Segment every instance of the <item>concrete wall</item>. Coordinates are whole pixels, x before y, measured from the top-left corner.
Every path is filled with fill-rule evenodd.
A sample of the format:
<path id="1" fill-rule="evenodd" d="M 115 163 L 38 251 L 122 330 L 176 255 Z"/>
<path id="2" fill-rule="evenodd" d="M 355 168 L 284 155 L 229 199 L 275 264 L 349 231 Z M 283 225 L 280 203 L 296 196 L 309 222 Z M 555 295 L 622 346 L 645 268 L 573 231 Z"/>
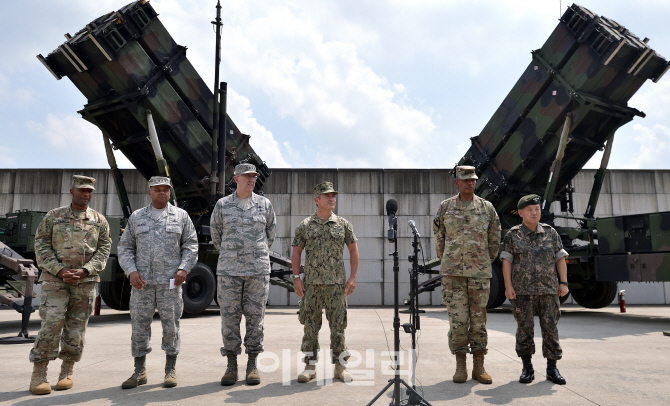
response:
<path id="1" fill-rule="evenodd" d="M 434 256 L 431 221 L 441 201 L 457 192 L 447 170 L 343 169 L 275 169 L 264 189 L 266 195 L 272 202 L 277 215 L 278 235 L 272 249 L 286 256 L 290 256 L 292 232 L 302 219 L 312 214 L 315 208 L 311 192 L 313 186 L 324 180 L 331 181 L 340 193 L 336 212 L 353 223 L 358 240 L 360 259 L 356 292 L 349 297 L 349 305 L 393 305 L 393 262 L 388 254 L 394 250 L 386 239 L 387 221 L 385 202 L 392 198 L 398 201 L 398 220 L 399 230 L 398 247 L 400 263 L 400 300 L 408 298 L 410 264 L 406 258 L 411 252 L 411 234 L 407 222 L 414 219 L 421 234 L 426 260 Z M 122 216 L 113 180 L 108 170 L 39 169 L 19 169 L 15 170 L 0 170 L 0 214 L 22 209 L 46 211 L 57 206 L 68 204 L 70 183 L 73 173 L 97 178 L 97 189 L 90 206 L 110 216 Z M 670 210 L 670 171 L 631 170 L 612 170 L 606 175 L 596 213 L 598 217 Z M 625 289 L 628 304 L 670 304 L 670 283 L 621 283 L 619 289 Z M 149 203 L 146 180 L 135 170 L 123 170 L 124 179 L 133 210 Z M 574 180 L 575 215 L 579 216 L 585 211 L 595 170 L 583 170 Z M 272 286 L 269 300 L 272 305 L 297 304 L 297 297 L 283 289 Z M 441 291 L 434 292 L 422 294 L 420 300 L 423 305 L 441 305 Z M 573 220 L 560 219 L 556 222 L 566 226 L 577 225 Z M 345 265 L 349 273 L 348 254 L 345 249 Z M 552 211 L 559 213 L 558 203 L 554 203 Z M 421 276 L 420 281 L 426 280 L 429 276 Z"/>

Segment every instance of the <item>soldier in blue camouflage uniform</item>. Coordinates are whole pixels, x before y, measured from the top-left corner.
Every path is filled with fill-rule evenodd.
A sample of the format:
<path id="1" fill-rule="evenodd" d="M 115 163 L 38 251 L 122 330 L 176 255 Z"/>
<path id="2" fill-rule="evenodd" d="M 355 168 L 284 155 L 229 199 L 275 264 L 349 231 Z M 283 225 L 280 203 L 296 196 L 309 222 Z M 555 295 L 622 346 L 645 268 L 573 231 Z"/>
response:
<path id="1" fill-rule="evenodd" d="M 458 166 L 455 171 L 455 184 L 460 194 L 443 201 L 438 209 L 433 225 L 437 257 L 441 259 L 443 301 L 447 305 L 450 323 L 449 338 L 449 347 L 452 353 L 456 355 L 457 365 L 456 372 L 453 377 L 453 382 L 462 383 L 467 380 L 466 353 L 473 352 L 473 364 L 472 378 L 486 384 L 492 383 L 492 379 L 484 367 L 484 357 L 487 351 L 486 308 L 490 292 L 491 264 L 497 256 L 500 240 L 501 227 L 498 216 L 492 204 L 474 194 L 477 176 L 473 166 Z"/>
<path id="2" fill-rule="evenodd" d="M 41 328 L 29 357 L 34 366 L 30 387 L 32 394 L 47 394 L 52 392 L 47 379 L 47 368 L 49 361 L 60 357 L 63 361 L 56 390 L 70 389 L 73 384 L 73 365 L 81 359 L 85 340 L 85 330 L 92 311 L 96 295 L 95 286 L 110 254 L 111 242 L 108 223 L 104 216 L 88 207 L 94 189 L 95 179 L 78 175 L 72 177 L 72 201 L 70 205 L 54 209 L 48 212 L 38 226 L 35 237 L 36 262 L 41 271 L 41 300 L 39 314 L 42 320 Z"/>
<path id="3" fill-rule="evenodd" d="M 219 200 L 216 204 L 210 220 L 212 243 L 219 252 L 217 268 L 218 288 L 217 296 L 221 314 L 223 346 L 220 353 L 228 358 L 227 368 L 221 380 L 221 385 L 232 385 L 238 380 L 237 355 L 241 354 L 242 341 L 240 331 L 240 325 L 242 314 L 246 320 L 245 350 L 248 355 L 246 372 L 246 383 L 250 385 L 260 384 L 260 377 L 257 366 L 257 357 L 263 350 L 263 328 L 265 309 L 269 291 L 270 266 L 269 251 L 276 236 L 276 218 L 272 204 L 268 199 L 253 193 L 258 174 L 254 165 L 245 163 L 235 166 L 234 178 L 237 185 L 236 192 Z"/>
<path id="4" fill-rule="evenodd" d="M 166 352 L 164 387 L 177 387 L 176 368 L 176 361 L 180 348 L 179 322 L 183 309 L 182 290 L 180 286 L 186 279 L 188 273 L 197 261 L 198 243 L 194 226 L 187 212 L 170 204 L 171 181 L 166 177 L 154 176 L 149 181 L 149 193 L 152 203 L 146 207 L 133 212 L 118 244 L 118 254 L 119 264 L 129 278 L 132 286 L 130 309 L 132 324 L 131 350 L 135 365 L 135 370 L 131 377 L 122 383 L 123 390 L 147 383 L 146 364 L 146 354 L 151 352 L 151 325 L 156 308 L 160 315 L 163 335 L 161 348 Z M 170 288 L 170 279 L 174 279 L 174 288 Z"/>
<path id="5" fill-rule="evenodd" d="M 505 236 L 501 250 L 506 297 L 510 299 L 518 326 L 516 334 L 516 352 L 522 359 L 523 367 L 519 382 L 528 384 L 534 380 L 534 372 L 530 357 L 535 353 L 534 336 L 534 314 L 539 316 L 543 342 L 542 349 L 543 355 L 547 360 L 547 379 L 559 384 L 566 383 L 556 367 L 556 361 L 562 358 L 562 350 L 560 346 L 557 325 L 560 315 L 560 302 L 559 297 L 568 294 L 567 271 L 566 259 L 568 254 L 564 249 L 559 235 L 550 225 L 539 223 L 541 215 L 540 197 L 536 195 L 529 195 L 520 199 L 517 206 L 518 212 L 523 220 L 522 224 L 512 227 Z"/>
<path id="6" fill-rule="evenodd" d="M 315 365 L 318 359 L 318 336 L 322 323 L 322 310 L 325 305 L 326 317 L 329 322 L 332 360 L 335 365 L 334 377 L 345 382 L 352 382 L 352 376 L 344 367 L 349 356 L 345 344 L 345 329 L 347 325 L 347 310 L 346 297 L 355 291 L 359 256 L 352 224 L 345 219 L 333 213 L 336 205 L 336 197 L 338 193 L 331 182 L 321 182 L 313 189 L 314 199 L 317 209 L 313 215 L 303 220 L 296 229 L 293 241 L 292 264 L 294 287 L 296 294 L 302 298 L 300 305 L 300 320 L 304 327 L 304 333 L 301 350 L 305 353 L 305 369 L 298 377 L 299 382 L 308 382 L 316 376 Z M 351 273 L 349 279 L 345 281 L 346 276 L 343 258 L 343 249 L 345 244 L 349 252 Z M 304 272 L 304 283 L 300 278 L 301 253 L 304 249 L 306 253 Z"/>

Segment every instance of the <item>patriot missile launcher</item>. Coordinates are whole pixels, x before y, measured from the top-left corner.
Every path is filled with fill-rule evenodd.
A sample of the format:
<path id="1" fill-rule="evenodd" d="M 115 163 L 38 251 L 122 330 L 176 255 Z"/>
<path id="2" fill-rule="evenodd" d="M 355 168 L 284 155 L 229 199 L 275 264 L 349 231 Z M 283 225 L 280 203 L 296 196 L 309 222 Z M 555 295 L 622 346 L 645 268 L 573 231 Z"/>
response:
<path id="1" fill-rule="evenodd" d="M 474 166 L 479 177 L 475 193 L 493 203 L 501 219 L 504 231 L 521 222 L 516 210 L 517 201 L 523 196 L 534 193 L 542 196 L 542 221 L 555 226 L 555 218 L 568 218 L 577 222 L 577 227 L 556 227 L 570 256 L 568 262 L 569 287 L 575 301 L 584 307 L 597 308 L 609 305 L 617 294 L 616 281 L 670 281 L 670 212 L 596 219 L 594 216 L 616 130 L 637 117 L 645 117 L 644 113 L 627 105 L 630 99 L 647 80 L 657 82 L 669 70 L 669 62 L 648 46 L 648 38 L 640 39 L 619 23 L 598 15 L 574 3 L 565 11 L 555 29 L 541 48 L 533 51 L 530 63 L 479 135 L 471 138 L 472 144 L 458 164 Z M 572 180 L 597 151 L 604 151 L 583 217 L 574 217 Z M 501 264 L 495 262 L 488 307 L 497 307 L 505 301 Z M 436 288 L 439 278 L 434 278 L 421 285 L 422 292 Z M 552 202 L 558 202 L 564 215 L 555 215 L 549 210 Z M 426 265 L 427 269 L 435 268 L 439 262 L 436 258 Z"/>
<path id="2" fill-rule="evenodd" d="M 234 190 L 233 168 L 240 163 L 247 162 L 255 165 L 260 174 L 254 192 L 262 194 L 262 188 L 271 172 L 249 144 L 250 136 L 242 133 L 225 111 L 225 98 L 219 101 L 202 79 L 186 56 L 186 47 L 177 44 L 147 0 L 133 2 L 120 9 L 97 18 L 73 35 L 65 34 L 66 41 L 45 57 L 41 55 L 36 56 L 57 79 L 67 77 L 87 99 L 88 103 L 79 112 L 83 118 L 100 128 L 125 219 L 130 215 L 131 209 L 121 174 L 116 165 L 113 150 L 120 150 L 147 180 L 154 175 L 170 176 L 173 183 L 173 200 L 190 214 L 197 230 L 200 244 L 199 260 L 185 282 L 184 295 L 185 312 L 196 313 L 203 311 L 215 297 L 215 271 L 218 254 L 211 245 L 209 219 L 215 201 Z M 114 255 L 109 258 L 113 265 L 102 275 L 101 296 L 111 308 L 128 309 L 130 287 Z M 284 277 L 290 273 L 290 260 L 272 252 L 271 283 L 292 289 L 292 283 Z M 222 95 L 225 95 L 225 84 L 221 84 Z M 218 28 L 221 24 L 217 15 Z"/>

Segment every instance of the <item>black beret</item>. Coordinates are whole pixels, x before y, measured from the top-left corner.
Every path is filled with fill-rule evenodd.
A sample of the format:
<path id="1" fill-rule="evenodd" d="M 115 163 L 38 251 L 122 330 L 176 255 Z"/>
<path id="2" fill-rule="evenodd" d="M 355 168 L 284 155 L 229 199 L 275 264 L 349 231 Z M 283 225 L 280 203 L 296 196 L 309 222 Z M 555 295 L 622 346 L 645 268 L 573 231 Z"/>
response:
<path id="1" fill-rule="evenodd" d="M 521 209 L 529 205 L 539 205 L 540 203 L 540 196 L 533 194 L 522 197 L 519 201 L 518 200 L 517 209 Z"/>

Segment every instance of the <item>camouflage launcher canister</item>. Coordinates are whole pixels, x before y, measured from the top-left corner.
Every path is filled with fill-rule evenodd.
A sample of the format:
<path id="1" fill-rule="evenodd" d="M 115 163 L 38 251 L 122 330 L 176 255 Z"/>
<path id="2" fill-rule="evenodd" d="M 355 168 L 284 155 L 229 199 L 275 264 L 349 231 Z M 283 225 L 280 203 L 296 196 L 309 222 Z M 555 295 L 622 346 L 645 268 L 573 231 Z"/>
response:
<path id="1" fill-rule="evenodd" d="M 641 40 L 615 21 L 594 14 L 583 7 L 573 4 L 562 16 L 558 25 L 542 47 L 532 52 L 531 62 L 480 134 L 472 139 L 472 145 L 458 165 L 474 165 L 480 177 L 476 193 L 493 203 L 501 215 L 514 210 L 518 199 L 527 194 L 535 193 L 542 196 L 550 176 L 552 162 L 558 153 L 560 137 L 566 118 L 570 112 L 569 136 L 558 178 L 550 180 L 555 181 L 555 191 L 560 193 L 598 150 L 602 150 L 617 129 L 638 116 L 644 117 L 643 113 L 626 104 L 647 79 L 657 82 L 669 68 L 668 62 L 647 45 L 647 39 Z M 553 195 L 546 199 L 550 203 L 556 199 Z"/>
<path id="2" fill-rule="evenodd" d="M 147 1 L 135 1 L 116 11 L 97 18 L 73 36 L 66 34 L 66 41 L 47 56 L 38 55 L 38 58 L 57 79 L 67 76 L 89 101 L 80 113 L 83 118 L 99 127 L 111 140 L 114 148 L 120 149 L 146 179 L 158 174 L 151 145 L 147 138 L 148 130 L 146 111 L 150 110 L 154 119 L 162 151 L 168 163 L 178 201 L 189 200 L 188 212 L 196 212 L 206 207 L 209 201 L 209 190 L 202 180 L 211 175 L 213 94 L 186 57 L 186 48 L 177 44 L 159 20 L 158 15 Z M 231 182 L 233 168 L 240 161 L 247 160 L 258 168 L 260 173 L 256 188 L 259 192 L 271 172 L 249 145 L 249 135 L 243 134 L 227 116 L 227 150 L 226 183 Z"/>

